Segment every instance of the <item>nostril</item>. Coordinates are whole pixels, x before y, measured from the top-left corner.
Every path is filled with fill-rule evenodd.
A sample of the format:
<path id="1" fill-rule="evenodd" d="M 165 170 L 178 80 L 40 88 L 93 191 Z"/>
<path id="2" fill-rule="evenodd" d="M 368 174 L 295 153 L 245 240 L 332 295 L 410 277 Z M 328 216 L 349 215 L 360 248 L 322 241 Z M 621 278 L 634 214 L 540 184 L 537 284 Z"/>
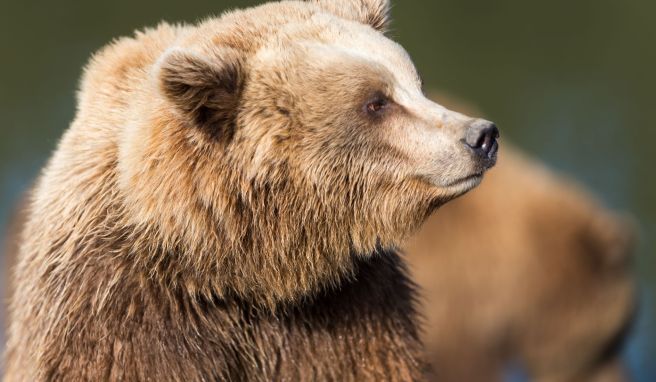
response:
<path id="1" fill-rule="evenodd" d="M 489 152 L 492 146 L 495 142 L 498 135 L 498 130 L 494 124 L 492 126 L 484 130 L 480 139 L 480 148 L 487 153 Z"/>

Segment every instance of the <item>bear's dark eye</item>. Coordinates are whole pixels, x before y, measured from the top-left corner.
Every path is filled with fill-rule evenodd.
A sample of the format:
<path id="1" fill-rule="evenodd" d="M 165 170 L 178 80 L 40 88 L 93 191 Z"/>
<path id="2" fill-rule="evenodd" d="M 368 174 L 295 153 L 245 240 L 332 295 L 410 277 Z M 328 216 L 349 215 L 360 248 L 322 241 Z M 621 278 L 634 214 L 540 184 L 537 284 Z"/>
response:
<path id="1" fill-rule="evenodd" d="M 382 110 L 387 104 L 387 100 L 385 99 L 379 99 L 374 101 L 367 104 L 367 110 L 371 113 L 376 113 Z"/>
<path id="2" fill-rule="evenodd" d="M 365 106 L 366 112 L 371 115 L 379 115 L 389 104 L 389 99 L 385 96 L 381 94 L 378 94 L 372 98 L 373 99 L 368 100 Z"/>

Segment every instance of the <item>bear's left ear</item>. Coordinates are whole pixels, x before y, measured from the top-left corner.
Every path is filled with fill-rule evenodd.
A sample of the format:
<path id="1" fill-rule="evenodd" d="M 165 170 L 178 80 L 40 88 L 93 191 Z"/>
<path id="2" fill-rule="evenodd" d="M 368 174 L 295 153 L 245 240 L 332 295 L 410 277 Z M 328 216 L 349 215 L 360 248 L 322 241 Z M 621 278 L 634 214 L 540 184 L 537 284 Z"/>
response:
<path id="1" fill-rule="evenodd" d="M 360 22 L 369 25 L 383 33 L 387 31 L 390 18 L 389 14 L 390 10 L 390 0 L 310 0 L 319 5 L 324 9 L 334 14 L 344 18 Z"/>
<path id="2" fill-rule="evenodd" d="M 160 89 L 169 101 L 197 126 L 214 136 L 231 136 L 232 122 L 236 114 L 243 81 L 243 62 L 241 54 L 233 49 L 225 48 L 207 58 L 191 51 L 182 49 L 175 49 L 168 52 L 160 60 L 158 77 Z"/>

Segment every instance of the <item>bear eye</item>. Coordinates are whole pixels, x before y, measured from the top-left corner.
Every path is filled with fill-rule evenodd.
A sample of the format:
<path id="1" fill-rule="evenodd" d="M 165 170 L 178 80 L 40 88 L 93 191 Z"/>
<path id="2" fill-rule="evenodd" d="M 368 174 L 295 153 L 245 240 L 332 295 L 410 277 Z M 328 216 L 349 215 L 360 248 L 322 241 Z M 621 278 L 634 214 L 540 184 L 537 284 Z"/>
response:
<path id="1" fill-rule="evenodd" d="M 385 96 L 381 94 L 377 94 L 374 98 L 371 99 L 366 103 L 365 108 L 368 114 L 374 115 L 378 115 L 384 109 L 389 105 L 389 99 Z"/>

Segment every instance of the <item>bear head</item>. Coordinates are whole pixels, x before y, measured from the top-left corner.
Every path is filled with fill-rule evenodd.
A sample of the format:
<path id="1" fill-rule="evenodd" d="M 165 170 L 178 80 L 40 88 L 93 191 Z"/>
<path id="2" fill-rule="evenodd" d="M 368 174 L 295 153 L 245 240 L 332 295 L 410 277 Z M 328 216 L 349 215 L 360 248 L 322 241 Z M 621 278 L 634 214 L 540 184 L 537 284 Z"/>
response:
<path id="1" fill-rule="evenodd" d="M 159 249 L 152 253 L 168 253 L 169 260 L 150 258 L 153 267 L 174 262 L 180 268 L 174 273 L 187 288 L 209 293 L 230 294 L 269 305 L 301 299 L 342 282 L 354 273 L 356 261 L 393 247 L 416 229 L 435 208 L 476 186 L 496 159 L 498 133 L 493 124 L 451 111 L 425 98 L 419 75 L 405 50 L 383 34 L 388 22 L 388 0 L 319 0 L 310 2 L 286 1 L 228 13 L 183 30 L 172 45 L 164 50 L 150 70 L 148 82 L 138 97 L 138 119 L 124 132 L 118 166 L 121 185 L 132 222 L 148 231 Z"/>

